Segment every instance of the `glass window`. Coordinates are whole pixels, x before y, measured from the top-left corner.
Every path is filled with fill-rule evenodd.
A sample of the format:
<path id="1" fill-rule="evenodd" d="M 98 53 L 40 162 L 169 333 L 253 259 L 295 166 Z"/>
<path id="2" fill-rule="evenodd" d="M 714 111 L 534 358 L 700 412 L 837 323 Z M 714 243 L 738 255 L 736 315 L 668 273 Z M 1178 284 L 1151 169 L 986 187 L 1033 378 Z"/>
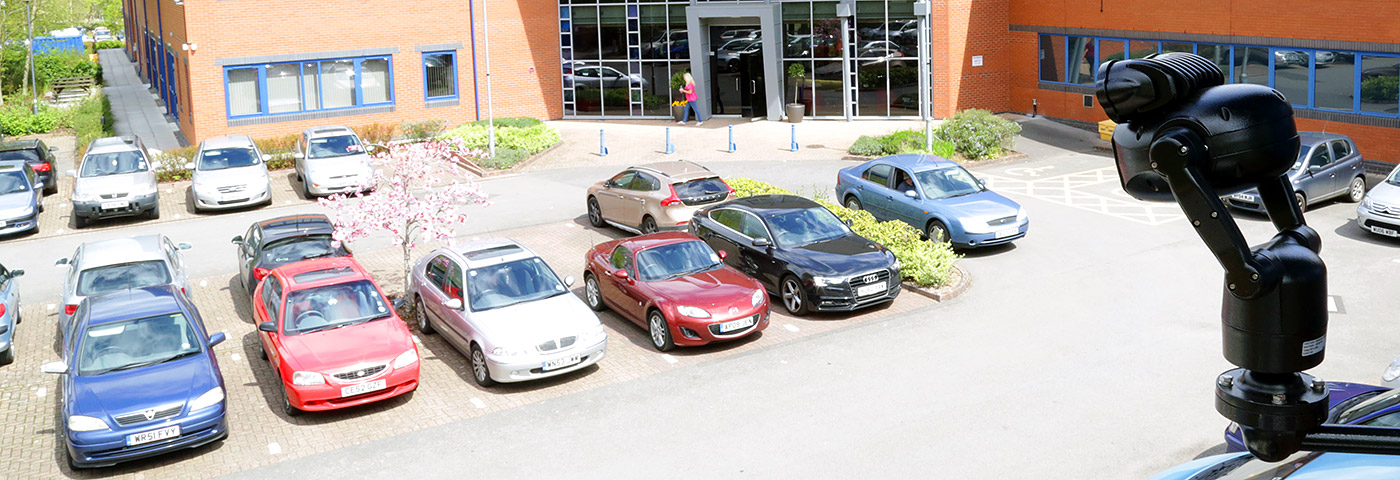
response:
<path id="1" fill-rule="evenodd" d="M 1039 80 L 1053 82 L 1064 82 L 1063 70 L 1065 65 L 1063 59 L 1065 37 L 1055 35 L 1040 35 L 1039 45 L 1040 75 Z"/>
<path id="2" fill-rule="evenodd" d="M 1163 53 L 1174 52 L 1193 53 L 1193 44 L 1188 42 L 1162 42 L 1161 46 Z"/>
<path id="3" fill-rule="evenodd" d="M 1335 141 L 1331 142 L 1333 154 L 1333 158 L 1341 159 L 1352 154 L 1352 149 L 1347 141 Z"/>
<path id="4" fill-rule="evenodd" d="M 643 173 L 638 173 L 634 178 L 629 189 L 637 191 L 654 191 L 659 190 L 660 183 L 656 178 L 649 174 Z"/>
<path id="5" fill-rule="evenodd" d="M 801 104 L 805 106 L 805 115 L 815 115 L 813 108 L 813 75 L 812 62 L 804 60 L 784 62 L 784 76 L 785 86 L 784 95 L 786 99 L 785 104 Z M 794 64 L 803 66 L 804 76 L 799 79 L 786 74 L 789 68 Z"/>
<path id="6" fill-rule="evenodd" d="M 356 135 L 352 134 L 312 138 L 308 143 L 307 157 L 313 159 L 338 157 L 358 154 L 362 152 L 363 148 Z"/>
<path id="7" fill-rule="evenodd" d="M 76 354 L 77 374 L 83 376 L 94 376 L 116 371 L 142 367 L 166 362 L 200 353 L 202 348 L 194 329 L 182 313 L 175 313 L 110 323 L 88 327 L 82 335 L 80 350 Z"/>
<path id="8" fill-rule="evenodd" d="M 636 175 L 635 171 L 626 171 L 619 174 L 612 178 L 608 186 L 614 188 L 621 188 L 626 189 L 630 188 L 632 182 Z"/>
<path id="9" fill-rule="evenodd" d="M 605 6 L 598 9 L 599 15 L 599 28 L 600 39 L 598 44 L 600 59 L 628 60 L 627 51 L 627 41 L 626 8 L 622 6 Z"/>
<path id="10" fill-rule="evenodd" d="M 258 69 L 254 68 L 241 68 L 227 70 L 228 84 L 229 116 L 248 115 L 262 113 Z"/>
<path id="11" fill-rule="evenodd" d="M 1329 165 L 1332 160 L 1328 146 L 1324 144 L 1317 147 L 1311 151 L 1311 159 L 1309 163 L 1309 167 L 1323 167 Z"/>
<path id="12" fill-rule="evenodd" d="M 552 270 L 539 257 L 535 257 L 474 269 L 467 272 L 467 293 L 472 311 L 483 311 L 538 300 L 568 293 L 568 291 Z"/>
<path id="13" fill-rule="evenodd" d="M 583 7 L 575 6 L 571 8 L 573 17 L 571 37 L 573 45 L 572 51 L 575 59 L 599 59 L 598 7 Z"/>
<path id="14" fill-rule="evenodd" d="M 446 276 L 448 260 L 447 257 L 439 255 L 431 260 L 426 266 L 425 275 L 431 284 L 441 290 L 443 289 L 444 281 Z"/>
<path id="15" fill-rule="evenodd" d="M 82 271 L 79 275 L 76 290 L 77 295 L 91 296 L 109 292 L 147 287 L 168 284 L 171 280 L 167 264 L 160 260 L 144 261 L 118 264 L 99 267 Z"/>
<path id="16" fill-rule="evenodd" d="M 443 291 L 449 299 L 453 299 L 462 300 L 464 292 L 462 284 L 463 274 L 462 270 L 456 263 L 448 261 L 449 266 L 443 286 Z"/>
<path id="17" fill-rule="evenodd" d="M 844 98 L 842 88 L 842 62 L 838 60 L 818 60 L 813 63 L 812 73 L 814 86 L 812 94 L 813 115 L 826 116 L 845 116 Z"/>
<path id="18" fill-rule="evenodd" d="M 846 226 L 833 214 L 824 207 L 814 207 L 806 209 L 779 213 L 768 216 L 769 224 L 772 228 L 778 244 L 785 247 L 792 248 L 842 237 L 848 233 Z"/>
<path id="19" fill-rule="evenodd" d="M 889 107 L 889 115 L 894 116 L 917 116 L 919 112 L 918 68 L 917 59 L 904 58 L 889 61 L 889 94 L 890 98 Z"/>
<path id="20" fill-rule="evenodd" d="M 301 73 L 299 64 L 278 64 L 266 66 L 268 101 L 269 113 L 278 113 L 299 111 L 303 110 L 301 95 Z"/>
<path id="21" fill-rule="evenodd" d="M 364 104 L 388 103 L 392 98 L 391 73 L 388 59 L 381 58 L 363 60 L 360 62 L 361 80 L 360 84 Z"/>
<path id="22" fill-rule="evenodd" d="M 208 171 L 253 166 L 260 164 L 262 160 L 252 148 L 224 148 L 222 149 L 207 149 L 199 152 L 197 162 L 197 170 Z"/>
<path id="23" fill-rule="evenodd" d="M 810 58 L 812 54 L 812 29 L 811 12 L 812 4 L 808 2 L 791 2 L 782 4 L 783 31 L 784 35 L 783 40 L 784 57 L 797 58 Z"/>
<path id="24" fill-rule="evenodd" d="M 684 99 L 678 91 L 670 89 L 670 71 L 668 62 L 659 61 L 657 62 L 642 62 L 641 67 L 641 79 L 643 87 L 642 98 L 645 115 L 655 115 L 670 116 L 670 102 Z M 674 101 L 671 95 L 675 95 Z"/>
<path id="25" fill-rule="evenodd" d="M 24 172 L 20 170 L 11 170 L 13 171 L 0 172 L 0 194 L 7 194 L 29 192 L 31 183 Z"/>
<path id="26" fill-rule="evenodd" d="M 340 108 L 355 106 L 354 83 L 354 69 L 353 60 L 333 60 L 320 62 L 320 70 L 322 78 L 323 108 Z"/>
<path id="27" fill-rule="evenodd" d="M 722 265 L 718 256 L 708 245 L 700 241 L 688 241 L 650 248 L 640 251 L 637 255 L 638 278 L 645 281 L 665 280 L 703 272 L 718 268 Z"/>
<path id="28" fill-rule="evenodd" d="M 1298 105 L 1308 105 L 1309 61 L 1309 52 L 1289 50 L 1274 50 L 1274 88 L 1284 95 L 1290 103 Z"/>
<path id="29" fill-rule="evenodd" d="M 626 248 L 620 245 L 613 250 L 610 256 L 610 263 L 612 267 L 619 269 L 624 269 L 628 267 L 630 260 L 630 251 Z"/>
<path id="30" fill-rule="evenodd" d="M 1109 40 L 1099 39 L 1099 63 L 1103 63 L 1110 60 L 1121 60 L 1125 58 L 1127 46 L 1127 42 L 1122 40 Z"/>
<path id="31" fill-rule="evenodd" d="M 113 175 L 148 171 L 148 166 L 144 155 L 138 151 L 126 151 L 109 153 L 88 155 L 83 159 L 79 176 L 84 178 L 108 175 Z"/>
<path id="32" fill-rule="evenodd" d="M 1226 45 L 1220 45 L 1200 44 L 1198 47 L 1198 55 L 1211 60 L 1220 68 L 1228 82 L 1230 75 L 1230 47 Z"/>
<path id="33" fill-rule="evenodd" d="M 1361 59 L 1360 102 L 1361 110 L 1365 112 L 1389 114 L 1393 115 L 1400 114 L 1400 57 L 1390 57 L 1362 55 Z"/>
<path id="34" fill-rule="evenodd" d="M 345 256 L 349 254 L 343 245 L 338 248 L 331 247 L 332 239 L 329 235 L 322 234 L 318 235 L 298 236 L 274 241 L 265 247 L 261 255 L 263 260 L 257 266 L 268 269 L 274 269 L 283 265 L 303 260 L 331 256 Z"/>
<path id="35" fill-rule="evenodd" d="M 1233 83 L 1247 83 L 1261 85 L 1268 85 L 1268 78 L 1269 52 L 1267 48 L 1255 47 L 1235 46 L 1233 59 L 1234 75 Z"/>
<path id="36" fill-rule="evenodd" d="M 309 110 L 322 108 L 320 102 L 320 77 L 318 67 L 318 63 L 314 62 L 302 63 L 303 88 L 305 107 Z"/>
<path id="37" fill-rule="evenodd" d="M 811 40 L 814 58 L 841 58 L 844 44 L 840 18 L 836 14 L 836 2 L 819 2 L 812 4 L 813 19 L 812 36 Z"/>
<path id="38" fill-rule="evenodd" d="M 670 59 L 690 59 L 690 52 L 686 28 L 687 22 L 685 12 L 685 7 L 681 5 L 670 5 L 667 12 L 669 19 L 669 27 L 672 32 L 672 44 L 670 50 Z M 679 71 L 686 67 L 674 67 L 672 71 Z"/>
<path id="39" fill-rule="evenodd" d="M 1092 85 L 1096 71 L 1096 56 L 1094 39 L 1090 37 L 1067 36 L 1068 58 L 1070 63 L 1067 72 L 1069 83 Z"/>
<path id="40" fill-rule="evenodd" d="M 862 173 L 862 178 L 878 185 L 884 186 L 888 186 L 888 181 L 892 168 L 890 165 L 880 164 L 871 167 Z"/>
<path id="41" fill-rule="evenodd" d="M 1129 42 L 1129 48 L 1130 58 L 1143 58 L 1149 55 L 1159 53 L 1158 50 L 1159 46 L 1157 41 L 1137 40 L 1133 40 Z"/>
<path id="42" fill-rule="evenodd" d="M 373 283 L 367 280 L 357 280 L 349 282 L 290 291 L 287 296 L 283 329 L 283 333 L 287 335 L 307 334 L 316 331 L 362 323 L 391 316 L 391 312 L 383 297 Z"/>
<path id="43" fill-rule="evenodd" d="M 427 99 L 445 99 L 457 97 L 457 79 L 456 56 L 455 52 L 430 52 L 423 55 L 426 95 Z"/>
<path id="44" fill-rule="evenodd" d="M 971 174 L 960 166 L 949 167 L 918 172 L 915 175 L 922 189 L 929 198 L 936 199 L 965 195 L 979 192 L 985 189 Z"/>
<path id="45" fill-rule="evenodd" d="M 762 238 L 772 241 L 767 229 L 759 218 L 755 215 L 751 213 L 740 211 L 735 211 L 738 213 L 739 227 L 739 232 L 744 236 L 755 239 Z"/>
<path id="46" fill-rule="evenodd" d="M 1356 58 L 1355 54 L 1350 52 L 1326 51 L 1315 51 L 1314 56 L 1314 107 L 1320 108 L 1349 111 L 1353 110 L 1353 96 L 1355 84 Z"/>

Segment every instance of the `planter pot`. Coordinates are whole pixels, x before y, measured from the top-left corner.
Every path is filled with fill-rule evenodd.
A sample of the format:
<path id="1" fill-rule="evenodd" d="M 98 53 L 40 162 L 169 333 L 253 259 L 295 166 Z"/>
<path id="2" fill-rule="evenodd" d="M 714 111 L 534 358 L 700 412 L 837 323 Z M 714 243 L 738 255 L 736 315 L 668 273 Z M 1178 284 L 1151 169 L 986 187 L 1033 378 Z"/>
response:
<path id="1" fill-rule="evenodd" d="M 682 120 L 686 106 L 672 106 L 671 110 L 674 120 L 678 121 Z"/>
<path id="2" fill-rule="evenodd" d="M 803 104 L 786 104 L 786 114 L 789 123 L 801 123 L 805 112 L 806 106 Z"/>

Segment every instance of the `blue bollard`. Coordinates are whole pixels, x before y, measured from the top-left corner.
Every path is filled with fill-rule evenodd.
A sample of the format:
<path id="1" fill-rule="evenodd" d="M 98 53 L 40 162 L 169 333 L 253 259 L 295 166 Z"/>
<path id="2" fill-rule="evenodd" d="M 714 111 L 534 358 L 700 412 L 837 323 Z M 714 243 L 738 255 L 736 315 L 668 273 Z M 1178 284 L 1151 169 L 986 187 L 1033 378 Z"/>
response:
<path id="1" fill-rule="evenodd" d="M 795 138 L 795 125 L 791 125 L 791 143 L 790 147 L 792 152 L 796 152 L 799 150 L 799 146 Z"/>
<path id="2" fill-rule="evenodd" d="M 671 134 L 670 127 L 666 127 L 665 132 L 665 154 L 673 154 L 675 149 L 671 139 Z"/>
<path id="3" fill-rule="evenodd" d="M 599 153 L 600 157 L 608 155 L 608 150 L 605 145 L 604 130 L 600 128 L 600 148 Z"/>
<path id="4" fill-rule="evenodd" d="M 736 146 L 733 139 L 733 127 L 731 124 L 728 128 L 728 138 L 729 136 L 728 145 L 728 152 L 733 154 L 736 150 Z"/>

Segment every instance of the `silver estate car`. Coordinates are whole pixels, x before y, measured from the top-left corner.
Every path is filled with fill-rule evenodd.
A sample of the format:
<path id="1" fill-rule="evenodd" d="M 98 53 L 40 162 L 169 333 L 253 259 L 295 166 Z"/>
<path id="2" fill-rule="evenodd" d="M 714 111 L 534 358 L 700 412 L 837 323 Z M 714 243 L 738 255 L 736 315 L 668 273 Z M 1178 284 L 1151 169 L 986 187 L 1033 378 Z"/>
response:
<path id="1" fill-rule="evenodd" d="M 352 129 L 342 126 L 323 126 L 305 129 L 298 139 L 294 156 L 297 179 L 301 182 L 303 195 L 308 199 L 338 193 L 353 193 L 363 186 L 369 186 L 373 179 L 371 159 L 366 147 Z"/>
<path id="2" fill-rule="evenodd" d="M 188 292 L 188 275 L 181 251 L 192 248 L 188 243 L 175 244 L 166 236 L 159 234 L 146 235 L 89 242 L 79 245 L 71 258 L 62 258 L 56 261 L 57 266 L 69 270 L 63 277 L 63 303 L 58 327 L 66 340 L 71 319 L 83 298 L 118 290 L 125 290 L 157 285 L 172 284 L 184 292 Z"/>
<path id="3" fill-rule="evenodd" d="M 489 239 L 438 249 L 418 261 L 412 271 L 409 290 L 419 331 L 426 334 L 436 331 L 469 357 L 475 381 L 482 386 L 491 386 L 498 382 L 517 382 L 553 376 L 581 369 L 597 362 L 605 356 L 607 335 L 595 313 L 568 289 L 574 277 L 567 277 L 562 282 L 551 268 L 531 250 L 510 239 Z"/>
<path id="4" fill-rule="evenodd" d="M 1373 187 L 1364 197 L 1357 210 L 1357 224 L 1363 229 L 1376 234 L 1392 237 L 1400 237 L 1400 167 L 1397 167 L 1381 182 Z"/>
<path id="5" fill-rule="evenodd" d="M 252 205 L 271 204 L 270 179 L 266 163 L 272 157 L 261 153 L 251 138 L 246 135 L 231 135 L 210 138 L 203 141 L 193 162 L 184 166 L 193 171 L 191 189 L 195 211 L 235 208 Z"/>
<path id="6" fill-rule="evenodd" d="M 67 175 L 75 178 L 72 200 L 74 221 L 77 227 L 84 227 L 92 220 L 97 219 L 145 214 L 149 218 L 159 218 L 159 201 L 155 174 L 148 161 L 149 156 L 143 143 L 135 136 L 98 138 L 90 144 L 80 163 L 78 170 L 67 170 Z"/>

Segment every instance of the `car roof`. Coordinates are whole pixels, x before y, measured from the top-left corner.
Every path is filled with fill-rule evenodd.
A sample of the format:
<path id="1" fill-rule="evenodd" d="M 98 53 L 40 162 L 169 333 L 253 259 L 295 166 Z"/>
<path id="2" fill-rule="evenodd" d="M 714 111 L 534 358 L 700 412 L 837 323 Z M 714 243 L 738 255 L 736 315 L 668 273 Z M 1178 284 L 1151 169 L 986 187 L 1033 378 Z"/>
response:
<path id="1" fill-rule="evenodd" d="M 138 236 L 101 240 L 84 243 L 81 264 L 75 267 L 81 270 L 108 265 L 149 260 L 157 260 L 166 261 L 160 245 L 161 234 L 150 234 Z"/>
<path id="2" fill-rule="evenodd" d="M 123 136 L 121 137 L 105 137 L 92 141 L 89 145 L 86 155 L 116 152 L 133 151 L 139 151 L 137 144 L 140 141 L 134 136 Z"/>
<path id="3" fill-rule="evenodd" d="M 257 147 L 249 135 L 227 135 L 208 138 L 201 142 L 201 150 L 212 149 Z"/>
<path id="4" fill-rule="evenodd" d="M 4 170 L 17 169 L 22 170 L 25 165 L 27 165 L 27 162 L 23 160 L 5 160 L 0 162 L 0 170 Z"/>
<path id="5" fill-rule="evenodd" d="M 302 134 L 310 138 L 316 138 L 334 136 L 338 136 L 348 134 L 356 134 L 353 130 L 345 126 L 339 125 L 328 125 L 324 126 L 311 127 L 304 130 Z"/>
<path id="6" fill-rule="evenodd" d="M 1325 132 L 1299 132 L 1300 143 L 1305 146 L 1311 146 L 1325 141 L 1336 140 L 1351 140 L 1347 136 L 1335 133 Z"/>
<path id="7" fill-rule="evenodd" d="M 660 162 L 641 165 L 630 167 L 630 169 L 645 171 L 669 177 L 673 180 L 678 181 L 682 181 L 700 178 L 714 177 L 716 174 L 708 168 L 687 160 L 675 160 L 677 161 Z"/>
<path id="8" fill-rule="evenodd" d="M 167 284 L 117 291 L 95 296 L 86 297 L 83 301 L 89 303 L 86 325 L 91 326 L 182 311 L 175 286 Z"/>
<path id="9" fill-rule="evenodd" d="M 37 148 L 40 144 L 40 140 L 36 139 L 28 139 L 26 140 L 15 140 L 0 142 L 0 151 L 7 151 Z"/>
<path id="10" fill-rule="evenodd" d="M 620 243 L 624 245 L 631 251 L 635 253 L 650 248 L 689 241 L 700 241 L 700 239 L 688 233 L 680 231 L 671 231 L 669 232 L 661 232 L 624 239 Z"/>
<path id="11" fill-rule="evenodd" d="M 536 253 L 513 239 L 501 237 L 478 240 L 460 243 L 446 248 L 461 257 L 465 263 L 463 267 L 468 270 L 498 264 L 537 257 Z"/>
<path id="12" fill-rule="evenodd" d="M 874 161 L 879 162 L 883 162 L 908 169 L 916 172 L 942 168 L 957 165 L 954 161 L 934 155 L 926 154 L 898 154 L 879 158 Z"/>
<path id="13" fill-rule="evenodd" d="M 713 208 L 723 208 L 728 206 L 739 207 L 750 211 L 771 210 L 804 210 L 821 205 L 807 198 L 794 195 L 774 194 L 767 194 L 744 197 L 718 205 Z"/>
<path id="14" fill-rule="evenodd" d="M 272 271 L 279 274 L 284 278 L 283 287 L 284 291 L 296 290 L 326 284 L 336 284 L 363 279 L 372 281 L 372 277 L 352 257 L 327 257 L 296 262 L 281 266 Z M 337 269 L 344 268 L 350 270 L 347 274 L 328 278 L 318 278 L 314 280 L 298 282 L 295 277 L 301 274 L 324 270 Z"/>
<path id="15" fill-rule="evenodd" d="M 331 234 L 334 228 L 327 216 L 323 214 L 301 214 L 276 217 L 257 222 L 263 233 L 263 244 L 270 241 L 295 236 L 322 234 Z"/>

